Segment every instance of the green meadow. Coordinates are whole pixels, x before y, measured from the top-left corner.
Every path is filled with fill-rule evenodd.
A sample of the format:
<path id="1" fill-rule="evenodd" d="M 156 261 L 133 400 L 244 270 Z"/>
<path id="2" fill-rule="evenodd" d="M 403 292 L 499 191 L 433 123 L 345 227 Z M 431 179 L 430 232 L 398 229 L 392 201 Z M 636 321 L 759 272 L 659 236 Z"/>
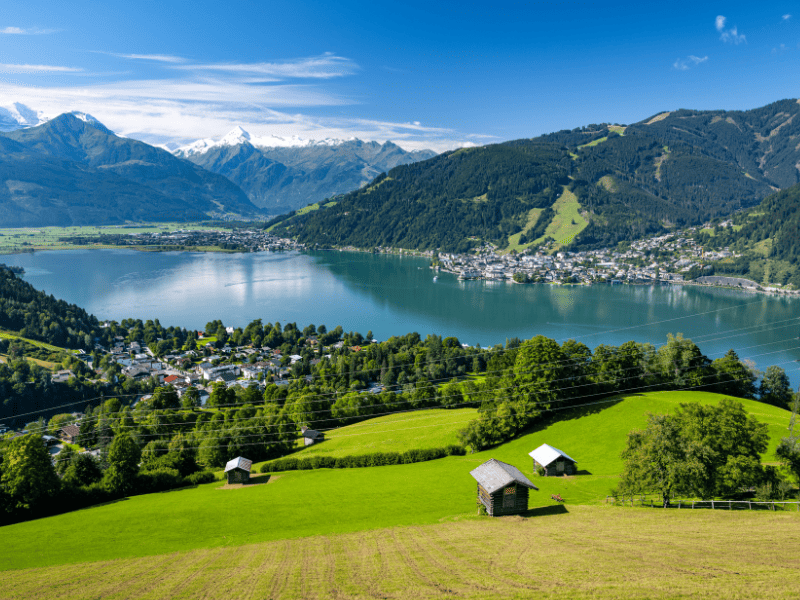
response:
<path id="1" fill-rule="evenodd" d="M 458 444 L 457 432 L 478 415 L 476 409 L 432 409 L 403 413 L 398 413 L 372 418 L 362 422 L 325 432 L 325 442 L 306 447 L 290 456 L 300 459 L 315 456 L 328 456 L 336 458 L 351 455 L 360 455 L 381 452 L 402 452 L 413 449 L 426 449 Z"/>
<path id="2" fill-rule="evenodd" d="M 647 412 L 671 412 L 682 402 L 716 403 L 724 396 L 695 392 L 665 392 L 635 395 L 554 414 L 554 418 L 530 432 L 491 450 L 460 457 L 456 456 L 415 464 L 351 469 L 326 469 L 288 472 L 255 478 L 251 485 L 224 490 L 220 481 L 192 488 L 135 497 L 58 516 L 4 527 L 0 570 L 31 568 L 228 547 L 313 536 L 328 536 L 385 528 L 480 520 L 475 514 L 475 483 L 468 472 L 492 457 L 519 467 L 541 489 L 531 493 L 530 509 L 560 510 L 549 497 L 558 492 L 566 501 L 566 506 L 583 505 L 602 507 L 622 467 L 619 456 L 629 430 L 645 426 Z M 410 413 L 380 419 L 381 426 L 398 430 L 366 433 L 369 421 L 341 429 L 313 451 L 320 451 L 330 442 L 336 453 L 349 454 L 371 451 L 385 433 L 395 435 L 397 444 L 429 447 L 453 436 L 455 418 L 467 412 L 439 410 L 417 415 Z M 534 476 L 529 451 L 546 442 L 571 455 L 578 463 L 578 476 L 551 478 Z M 785 434 L 790 415 L 787 411 L 752 401 L 744 401 L 746 408 L 768 425 L 772 442 L 764 458 L 770 462 L 779 438 Z M 434 427 L 438 418 L 442 433 L 431 433 Z"/>

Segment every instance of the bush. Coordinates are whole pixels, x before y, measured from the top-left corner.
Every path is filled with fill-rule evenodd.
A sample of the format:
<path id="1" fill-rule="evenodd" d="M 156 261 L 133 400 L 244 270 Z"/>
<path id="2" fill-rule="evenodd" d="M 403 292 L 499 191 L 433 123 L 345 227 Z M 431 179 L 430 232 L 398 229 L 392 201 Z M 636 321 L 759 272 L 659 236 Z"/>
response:
<path id="1" fill-rule="evenodd" d="M 216 480 L 216 477 L 213 472 L 209 471 L 200 471 L 191 474 L 185 478 L 188 483 L 193 485 L 197 485 L 201 484 L 210 483 Z"/>
<path id="2" fill-rule="evenodd" d="M 135 490 L 137 494 L 141 494 L 165 491 L 185 486 L 186 482 L 177 469 L 164 468 L 160 468 L 155 470 L 144 472 L 136 476 Z"/>
<path id="3" fill-rule="evenodd" d="M 466 450 L 457 444 L 444 447 L 428 449 L 414 449 L 401 453 L 392 452 L 384 453 L 380 452 L 362 455 L 350 455 L 336 458 L 324 456 L 305 457 L 300 459 L 294 458 L 285 458 L 263 464 L 259 469 L 261 473 L 269 473 L 294 470 L 304 470 L 326 468 L 357 468 L 375 466 L 383 466 L 401 464 L 410 464 L 432 460 L 452 455 L 462 456 L 466 454 Z"/>

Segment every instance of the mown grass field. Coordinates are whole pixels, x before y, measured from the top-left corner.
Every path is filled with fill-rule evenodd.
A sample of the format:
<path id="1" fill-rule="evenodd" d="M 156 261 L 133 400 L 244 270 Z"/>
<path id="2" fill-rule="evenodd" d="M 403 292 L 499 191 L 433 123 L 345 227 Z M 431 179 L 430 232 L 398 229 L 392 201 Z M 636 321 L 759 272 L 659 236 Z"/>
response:
<path id="1" fill-rule="evenodd" d="M 141 496 L 54 517 L 4 527 L 0 570 L 42 567 L 227 547 L 312 536 L 328 536 L 393 527 L 418 526 L 474 519 L 475 509 L 475 483 L 468 472 L 491 457 L 516 465 L 541 489 L 531 493 L 530 509 L 555 506 L 549 495 L 559 493 L 566 499 L 568 510 L 579 504 L 604 508 L 605 497 L 615 484 L 622 466 L 619 456 L 629 430 L 645 425 L 647 412 L 670 412 L 682 401 L 718 402 L 723 396 L 693 392 L 664 392 L 638 395 L 561 414 L 558 419 L 495 449 L 461 457 L 455 456 L 423 463 L 354 469 L 326 469 L 281 473 L 239 489 L 220 489 L 221 482 L 170 492 Z M 528 452 L 546 442 L 576 458 L 580 473 L 571 477 L 550 478 L 534 476 Z M 765 456 L 769 459 L 789 420 L 789 412 L 752 401 L 745 401 L 747 408 L 769 425 L 772 443 Z M 65 532 L 56 543 L 52 542 L 55 532 Z M 355 453 L 342 446 L 338 451 Z M 353 436 L 353 448 L 359 444 Z"/>
<path id="2" fill-rule="evenodd" d="M 478 415 L 476 409 L 433 409 L 404 413 L 398 413 L 377 417 L 338 429 L 325 431 L 325 442 L 305 448 L 291 455 L 300 458 L 315 456 L 325 456 L 338 457 L 350 455 L 360 455 L 381 452 L 402 452 L 416 448 L 421 449 L 436 448 L 458 443 L 457 432 Z"/>
<path id="3" fill-rule="evenodd" d="M 519 240 L 523 233 L 528 231 L 534 227 L 544 209 L 538 208 L 533 208 L 528 212 L 526 225 L 523 228 L 523 230 L 516 234 L 509 236 L 509 243 L 504 252 L 510 252 L 514 250 L 520 251 L 530 246 L 533 242 L 526 244 L 519 244 Z"/>
<path id="4" fill-rule="evenodd" d="M 795 513 L 701 511 L 569 506 L 530 511 L 525 517 L 469 517 L 437 524 L 397 527 L 231 547 L 225 546 L 153 556 L 0 572 L 1 595 L 9 600 L 174 598 L 218 600 L 280 598 L 370 598 L 419 599 L 423 598 L 650 599 L 658 598 L 751 599 L 796 598 L 800 580 L 800 520 Z M 241 519 L 250 527 L 258 527 L 257 519 Z"/>

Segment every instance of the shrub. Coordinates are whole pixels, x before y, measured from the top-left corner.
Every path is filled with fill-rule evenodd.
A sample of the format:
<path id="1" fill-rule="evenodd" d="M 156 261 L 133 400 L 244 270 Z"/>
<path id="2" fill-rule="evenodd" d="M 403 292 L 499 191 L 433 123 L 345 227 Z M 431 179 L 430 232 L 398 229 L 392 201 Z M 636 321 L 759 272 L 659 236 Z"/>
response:
<path id="1" fill-rule="evenodd" d="M 213 472 L 209 471 L 200 471 L 191 474 L 185 478 L 187 482 L 193 485 L 197 485 L 206 483 L 210 483 L 216 480 L 216 477 Z"/>
<path id="2" fill-rule="evenodd" d="M 136 493 L 140 494 L 164 491 L 177 488 L 186 485 L 185 479 L 182 477 L 177 469 L 164 468 L 160 468 L 155 470 L 144 472 L 136 476 L 136 481 L 135 485 Z"/>

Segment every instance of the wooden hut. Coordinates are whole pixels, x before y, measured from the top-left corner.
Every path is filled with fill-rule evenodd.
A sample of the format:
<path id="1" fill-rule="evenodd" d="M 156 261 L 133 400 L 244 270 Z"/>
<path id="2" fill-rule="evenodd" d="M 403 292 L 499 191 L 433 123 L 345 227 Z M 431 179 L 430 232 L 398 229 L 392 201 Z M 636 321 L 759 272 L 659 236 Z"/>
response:
<path id="1" fill-rule="evenodd" d="M 59 432 L 59 437 L 64 441 L 70 443 L 75 443 L 80 433 L 80 429 L 78 425 L 71 424 L 61 428 Z"/>
<path id="2" fill-rule="evenodd" d="M 535 472 L 541 468 L 546 476 L 574 475 L 577 471 L 576 466 L 576 461 L 565 453 L 547 444 L 543 444 L 528 454 L 533 458 L 533 467 Z"/>
<path id="3" fill-rule="evenodd" d="M 513 466 L 495 459 L 491 459 L 470 472 L 477 483 L 478 502 L 483 503 L 489 516 L 496 516 L 518 514 L 528 510 L 528 489 L 539 490 L 536 486 L 522 474 L 520 470 Z"/>
<path id="4" fill-rule="evenodd" d="M 252 461 L 241 457 L 237 457 L 227 462 L 225 469 L 225 474 L 228 484 L 243 484 L 249 482 Z"/>
<path id="5" fill-rule="evenodd" d="M 310 429 L 304 426 L 301 429 L 304 442 L 304 446 L 309 446 L 319 442 L 324 441 L 324 434 L 325 433 Z"/>

